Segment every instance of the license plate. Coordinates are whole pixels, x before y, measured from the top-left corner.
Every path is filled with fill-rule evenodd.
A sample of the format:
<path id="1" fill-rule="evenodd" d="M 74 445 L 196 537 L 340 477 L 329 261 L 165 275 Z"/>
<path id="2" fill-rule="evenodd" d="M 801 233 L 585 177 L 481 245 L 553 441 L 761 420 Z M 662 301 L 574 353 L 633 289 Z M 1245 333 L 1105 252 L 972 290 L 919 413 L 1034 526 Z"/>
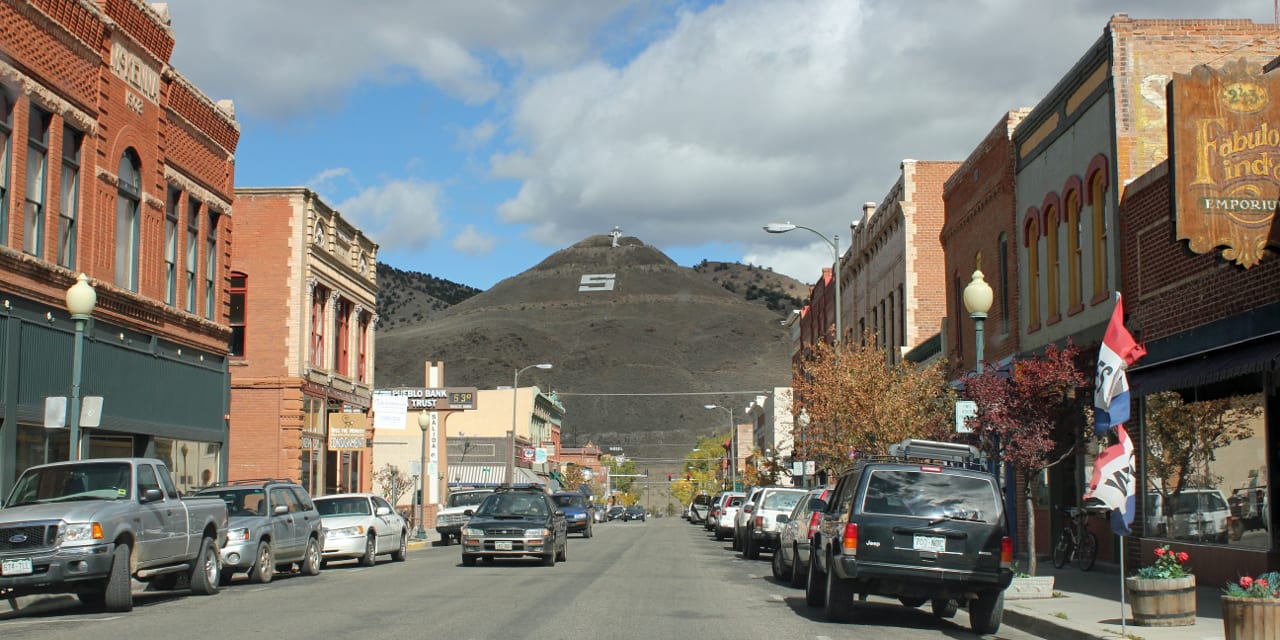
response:
<path id="1" fill-rule="evenodd" d="M 945 551 L 945 537 L 941 536 L 917 535 L 913 535 L 913 549 L 922 551 L 941 552 Z"/>
<path id="2" fill-rule="evenodd" d="M 0 564 L 0 575 L 8 576 L 27 575 L 33 573 L 32 561 L 26 558 L 3 560 Z"/>
<path id="3" fill-rule="evenodd" d="M 508 541 L 495 541 L 495 550 L 504 551 L 509 551 L 513 549 L 512 542 Z"/>

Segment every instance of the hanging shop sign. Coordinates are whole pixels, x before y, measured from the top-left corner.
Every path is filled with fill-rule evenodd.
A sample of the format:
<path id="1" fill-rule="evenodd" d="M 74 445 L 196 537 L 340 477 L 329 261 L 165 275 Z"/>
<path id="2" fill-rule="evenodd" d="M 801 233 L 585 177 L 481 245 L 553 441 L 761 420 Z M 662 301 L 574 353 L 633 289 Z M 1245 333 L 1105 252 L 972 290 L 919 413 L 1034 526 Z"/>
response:
<path id="1" fill-rule="evenodd" d="M 1247 269 L 1280 248 L 1280 233 L 1273 224 L 1280 201 L 1280 77 L 1263 75 L 1262 65 L 1241 59 L 1216 69 L 1200 64 L 1188 74 L 1174 74 L 1169 94 L 1170 159 L 1172 164 L 1176 238 L 1188 241 L 1191 252 L 1206 254 L 1222 247 L 1222 257 Z"/>
<path id="2" fill-rule="evenodd" d="M 367 441 L 366 434 L 368 427 L 368 418 L 365 414 L 349 413 L 329 413 L 328 449 L 332 451 L 355 451 L 367 448 Z"/>

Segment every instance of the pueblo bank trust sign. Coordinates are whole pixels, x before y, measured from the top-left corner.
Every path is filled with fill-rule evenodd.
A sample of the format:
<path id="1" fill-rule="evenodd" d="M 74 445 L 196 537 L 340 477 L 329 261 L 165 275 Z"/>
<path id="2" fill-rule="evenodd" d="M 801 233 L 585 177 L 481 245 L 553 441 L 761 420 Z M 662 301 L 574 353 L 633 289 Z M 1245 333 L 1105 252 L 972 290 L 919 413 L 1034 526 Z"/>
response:
<path id="1" fill-rule="evenodd" d="M 1258 264 L 1272 250 L 1280 249 L 1280 231 L 1272 231 L 1280 194 L 1280 72 L 1265 76 L 1261 66 L 1242 59 L 1215 70 L 1205 64 L 1173 77 L 1169 93 L 1169 113 L 1176 237 L 1188 241 L 1191 251 L 1202 254 L 1223 246 L 1222 257 L 1247 269 Z"/>

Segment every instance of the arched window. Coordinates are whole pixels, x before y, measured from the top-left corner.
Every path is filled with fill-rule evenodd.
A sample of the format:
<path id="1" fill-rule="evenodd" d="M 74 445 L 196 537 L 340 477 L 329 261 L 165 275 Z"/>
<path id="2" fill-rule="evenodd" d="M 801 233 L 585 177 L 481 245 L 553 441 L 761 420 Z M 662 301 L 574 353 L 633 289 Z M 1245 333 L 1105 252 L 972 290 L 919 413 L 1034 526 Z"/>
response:
<path id="1" fill-rule="evenodd" d="M 357 373 L 357 379 L 362 382 L 368 382 L 368 353 L 370 324 L 372 319 L 370 313 L 361 313 L 358 322 Z"/>
<path id="2" fill-rule="evenodd" d="M 1029 331 L 1037 329 L 1040 325 L 1039 304 L 1039 282 L 1040 274 L 1039 251 L 1039 231 L 1038 216 L 1034 214 L 1028 216 L 1025 226 L 1025 239 L 1027 251 L 1027 317 L 1026 322 Z"/>
<path id="3" fill-rule="evenodd" d="M 313 288 L 312 299 L 312 305 L 310 323 L 311 330 L 310 351 L 310 364 L 316 368 L 324 368 L 324 340 L 325 306 L 329 291 L 324 287 L 318 285 Z"/>
<path id="4" fill-rule="evenodd" d="M 141 184 L 141 165 L 137 153 L 131 148 L 123 153 L 118 167 L 117 210 L 114 273 L 114 283 L 118 286 L 136 292 L 138 288 L 138 267 L 140 244 L 140 206 L 142 193 Z"/>
<path id="5" fill-rule="evenodd" d="M 1093 266 L 1093 296 L 1095 300 L 1106 297 L 1107 293 L 1108 261 L 1108 233 L 1105 206 L 1106 178 L 1105 173 L 1099 172 L 1093 175 L 1089 185 L 1091 197 L 1092 248 Z"/>
<path id="6" fill-rule="evenodd" d="M 1067 193 L 1065 204 L 1067 231 L 1068 273 L 1069 294 L 1068 299 L 1068 314 L 1081 307 L 1082 271 L 1082 238 L 1083 228 L 1081 217 L 1080 195 L 1078 190 L 1074 190 Z"/>
<path id="7" fill-rule="evenodd" d="M 1046 287 L 1047 319 L 1050 323 L 1056 322 L 1060 317 L 1059 308 L 1059 287 L 1061 271 L 1060 267 L 1059 230 L 1060 223 L 1059 210 L 1057 206 L 1046 207 L 1045 215 L 1046 221 L 1046 241 L 1048 274 Z"/>
<path id="8" fill-rule="evenodd" d="M 247 291 L 247 277 L 244 273 L 233 272 L 230 277 L 229 300 L 229 323 L 232 333 L 229 351 L 230 357 L 244 357 L 246 344 L 246 313 Z"/>
<path id="9" fill-rule="evenodd" d="M 352 306 L 348 300 L 340 297 L 335 304 L 335 327 L 333 343 L 334 350 L 332 368 L 337 374 L 348 375 L 349 369 L 350 318 Z"/>

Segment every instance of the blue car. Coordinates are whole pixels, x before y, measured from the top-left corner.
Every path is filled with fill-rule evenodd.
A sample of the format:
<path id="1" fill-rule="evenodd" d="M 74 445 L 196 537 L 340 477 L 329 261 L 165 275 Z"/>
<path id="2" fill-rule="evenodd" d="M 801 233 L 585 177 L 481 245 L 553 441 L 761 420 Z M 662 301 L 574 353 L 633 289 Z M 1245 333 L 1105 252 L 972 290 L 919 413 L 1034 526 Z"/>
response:
<path id="1" fill-rule="evenodd" d="M 593 534 L 593 526 L 595 518 L 595 507 L 588 496 L 578 492 L 557 492 L 552 495 L 552 500 L 556 503 L 557 509 L 564 512 L 568 533 L 581 533 L 584 538 L 590 538 Z"/>

